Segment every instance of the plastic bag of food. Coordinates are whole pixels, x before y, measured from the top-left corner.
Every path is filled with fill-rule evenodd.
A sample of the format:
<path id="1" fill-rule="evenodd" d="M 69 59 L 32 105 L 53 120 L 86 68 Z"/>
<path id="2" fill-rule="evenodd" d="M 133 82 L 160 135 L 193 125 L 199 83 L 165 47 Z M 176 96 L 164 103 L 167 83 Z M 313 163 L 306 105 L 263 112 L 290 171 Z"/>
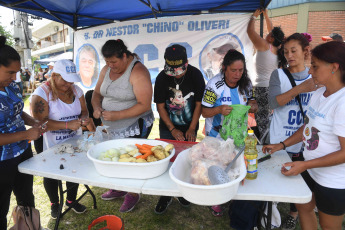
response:
<path id="1" fill-rule="evenodd" d="M 246 106 L 238 104 L 234 105 L 230 105 L 233 109 L 229 115 L 225 116 L 223 122 L 222 127 L 219 132 L 221 137 L 225 140 L 229 138 L 233 139 L 236 147 L 243 147 L 244 145 L 244 139 L 245 139 L 247 135 L 248 117 L 248 112 L 251 107 L 252 106 Z"/>
<path id="2" fill-rule="evenodd" d="M 106 140 L 108 140 L 108 134 L 104 133 L 103 130 L 104 130 L 109 126 L 99 126 L 95 129 L 97 130 L 94 132 L 85 131 L 78 141 L 78 148 L 81 150 L 86 152 L 87 151 L 93 146 Z"/>
<path id="3" fill-rule="evenodd" d="M 193 184 L 204 185 L 211 185 L 208 177 L 208 168 L 213 165 L 217 165 L 225 169 L 226 165 L 230 163 L 235 156 L 234 152 L 235 148 L 234 141 L 230 138 L 225 141 L 212 137 L 205 137 L 203 141 L 195 145 L 190 149 L 189 154 L 189 160 L 192 166 L 191 169 L 191 178 Z"/>

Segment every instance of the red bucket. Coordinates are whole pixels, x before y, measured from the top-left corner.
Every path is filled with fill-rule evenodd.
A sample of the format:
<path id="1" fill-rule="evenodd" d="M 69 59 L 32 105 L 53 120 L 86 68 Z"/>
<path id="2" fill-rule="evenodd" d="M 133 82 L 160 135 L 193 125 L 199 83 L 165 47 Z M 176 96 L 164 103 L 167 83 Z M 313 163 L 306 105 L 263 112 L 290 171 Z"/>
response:
<path id="1" fill-rule="evenodd" d="M 124 230 L 124 226 L 123 222 L 121 218 L 114 215 L 104 215 L 106 216 L 102 216 L 92 221 L 92 223 L 88 226 L 88 230 L 90 230 L 95 226 L 103 222 L 106 222 L 106 226 L 98 229 L 99 230 L 109 229 L 110 230 Z"/>

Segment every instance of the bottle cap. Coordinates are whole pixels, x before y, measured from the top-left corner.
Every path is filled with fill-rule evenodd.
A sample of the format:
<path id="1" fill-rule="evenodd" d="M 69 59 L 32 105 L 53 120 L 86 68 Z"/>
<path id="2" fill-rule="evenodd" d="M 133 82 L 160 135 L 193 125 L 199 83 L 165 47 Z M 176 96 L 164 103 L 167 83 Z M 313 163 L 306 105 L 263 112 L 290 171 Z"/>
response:
<path id="1" fill-rule="evenodd" d="M 254 134 L 254 131 L 252 130 L 248 130 L 248 134 Z"/>

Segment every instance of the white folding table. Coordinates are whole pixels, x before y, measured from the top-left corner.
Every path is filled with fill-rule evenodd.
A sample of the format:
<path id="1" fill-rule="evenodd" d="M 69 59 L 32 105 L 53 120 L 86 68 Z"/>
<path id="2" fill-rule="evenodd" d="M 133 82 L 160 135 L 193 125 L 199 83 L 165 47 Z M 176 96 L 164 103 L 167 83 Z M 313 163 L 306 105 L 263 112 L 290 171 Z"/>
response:
<path id="1" fill-rule="evenodd" d="M 23 162 L 19 166 L 19 171 L 23 173 L 82 184 L 137 193 L 152 195 L 177 196 L 182 196 L 176 184 L 170 179 L 168 170 L 160 176 L 155 178 L 142 180 L 138 179 L 129 179 L 109 178 L 98 174 L 91 160 L 87 158 L 86 152 L 70 154 L 56 154 L 56 146 Z M 237 194 L 233 199 L 238 200 L 254 200 L 269 201 L 269 207 L 268 216 L 270 217 L 272 201 L 296 203 L 308 203 L 313 195 L 300 175 L 296 176 L 287 177 L 281 174 L 280 170 L 283 163 L 291 161 L 285 151 L 280 151 L 273 154 L 270 159 L 258 164 L 258 178 L 255 180 L 245 180 L 244 185 L 240 185 Z M 65 143 L 71 143 L 76 146 L 75 140 L 70 140 Z M 60 197 L 60 205 L 62 210 L 63 197 Z M 259 159 L 264 154 L 259 151 Z M 59 216 L 55 226 L 57 230 Z M 62 186 L 60 186 L 60 196 L 62 193 Z M 59 169 L 62 163 L 64 169 Z M 270 218 L 267 226 L 270 227 Z M 262 147 L 258 146 L 258 150 Z"/>

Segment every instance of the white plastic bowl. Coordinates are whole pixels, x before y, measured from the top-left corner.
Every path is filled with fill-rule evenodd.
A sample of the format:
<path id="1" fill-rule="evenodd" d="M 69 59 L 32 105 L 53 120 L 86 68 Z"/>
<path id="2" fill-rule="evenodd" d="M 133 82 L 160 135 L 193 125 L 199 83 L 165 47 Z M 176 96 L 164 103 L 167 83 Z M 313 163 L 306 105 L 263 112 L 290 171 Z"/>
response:
<path id="1" fill-rule="evenodd" d="M 191 165 L 188 159 L 189 149 L 183 151 L 179 154 L 171 167 L 169 171 L 170 178 L 178 185 L 179 190 L 184 198 L 194 204 L 210 206 L 223 204 L 231 200 L 237 193 L 238 188 L 239 184 L 243 179 L 246 175 L 246 169 L 244 160 L 243 156 L 240 156 L 232 167 L 240 167 L 240 174 L 238 178 L 228 183 L 217 185 L 196 185 L 191 183 Z"/>
<path id="2" fill-rule="evenodd" d="M 166 158 L 155 162 L 145 163 L 116 162 L 106 161 L 99 160 L 98 158 L 102 152 L 112 148 L 117 148 L 124 147 L 128 145 L 141 144 L 146 144 L 155 146 L 158 145 L 162 145 L 164 148 L 168 143 L 162 141 L 154 140 L 141 139 L 131 138 L 127 138 L 123 139 L 119 139 L 107 141 L 97 144 L 90 148 L 87 153 L 87 157 L 93 162 L 97 172 L 102 175 L 108 177 L 125 178 L 140 179 L 144 179 L 153 178 L 159 176 L 165 172 L 168 168 L 170 159 L 175 155 L 175 149 L 172 150 L 170 155 Z"/>

